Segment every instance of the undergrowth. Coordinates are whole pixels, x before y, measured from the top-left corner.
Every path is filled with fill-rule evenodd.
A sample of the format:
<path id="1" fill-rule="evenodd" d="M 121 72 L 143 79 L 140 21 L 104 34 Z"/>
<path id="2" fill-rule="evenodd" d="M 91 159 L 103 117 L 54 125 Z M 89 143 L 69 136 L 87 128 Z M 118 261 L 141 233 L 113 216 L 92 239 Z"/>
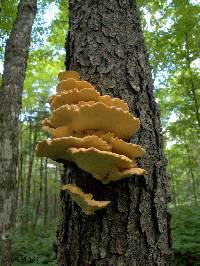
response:
<path id="1" fill-rule="evenodd" d="M 172 230 L 172 239 L 174 255 L 174 266 L 200 266 L 200 207 L 196 206 L 183 206 L 172 209 L 172 214 L 171 228 Z"/>
<path id="2" fill-rule="evenodd" d="M 44 231 L 44 227 L 41 221 L 37 226 L 34 233 L 31 229 L 27 232 L 23 234 L 20 229 L 17 229 L 12 247 L 12 266 L 20 266 L 24 265 L 29 266 L 44 265 L 55 266 L 57 265 L 55 253 L 53 249 L 53 245 L 56 240 L 56 225 L 52 224 L 48 226 L 48 229 L 46 233 Z"/>
<path id="3" fill-rule="evenodd" d="M 200 208 L 197 206 L 190 206 L 188 207 L 184 206 L 182 207 L 178 207 L 171 209 L 172 218 L 171 222 L 173 250 L 174 254 L 174 266 L 200 266 Z M 39 222 L 34 233 L 30 229 L 28 233 L 24 234 L 17 228 L 14 241 L 12 248 L 12 266 L 32 266 L 45 265 L 54 266 L 58 265 L 56 259 L 55 253 L 53 249 L 53 245 L 56 240 L 56 231 L 57 225 L 53 224 L 49 226 L 47 232 L 45 233 L 42 221 Z"/>

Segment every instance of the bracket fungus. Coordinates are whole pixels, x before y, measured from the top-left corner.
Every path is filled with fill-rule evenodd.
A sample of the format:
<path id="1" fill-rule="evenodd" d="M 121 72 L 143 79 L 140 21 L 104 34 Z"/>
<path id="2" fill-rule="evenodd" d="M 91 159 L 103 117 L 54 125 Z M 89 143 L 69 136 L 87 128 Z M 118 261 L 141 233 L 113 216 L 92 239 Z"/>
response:
<path id="1" fill-rule="evenodd" d="M 98 102 L 91 104 L 85 103 L 85 105 L 77 106 L 79 105 L 70 105 L 66 104 L 53 111 L 52 116 L 49 120 L 44 120 L 44 125 L 49 127 L 49 125 L 53 128 L 55 128 L 63 126 L 67 126 L 69 130 L 87 130 L 89 129 L 104 130 L 108 132 L 113 132 L 117 136 L 121 138 L 126 139 L 132 136 L 139 128 L 140 121 L 128 112 L 116 107 L 112 106 L 108 106 L 103 103 Z"/>
<path id="2" fill-rule="evenodd" d="M 37 144 L 36 151 L 37 156 L 42 157 L 48 157 L 54 160 L 64 159 L 74 162 L 78 167 L 91 174 L 95 178 L 105 184 L 116 181 L 135 175 L 141 175 L 145 174 L 145 170 L 137 167 L 135 158 L 143 156 L 145 151 L 138 145 L 124 141 L 136 133 L 140 125 L 139 119 L 130 114 L 128 106 L 123 100 L 106 95 L 101 96 L 89 82 L 80 80 L 80 74 L 74 71 L 65 71 L 58 74 L 59 82 L 57 89 L 57 93 L 50 98 L 50 104 L 52 112 L 52 116 L 48 119 L 43 120 L 43 130 L 51 134 L 52 140 L 45 140 L 41 141 Z M 81 189 L 74 185 L 68 184 L 63 187 L 70 193 L 72 198 L 82 209 L 84 213 L 88 215 L 93 214 L 97 210 L 106 207 L 110 201 L 96 201 L 92 199 L 93 194 L 85 194 Z"/>
<path id="3" fill-rule="evenodd" d="M 62 187 L 62 190 L 67 190 L 71 196 L 74 201 L 80 206 L 83 212 L 87 215 L 92 215 L 96 211 L 106 207 L 110 202 L 111 201 L 97 201 L 93 199 L 93 195 L 89 193 L 90 194 L 85 194 L 80 188 L 73 184 L 67 184 Z"/>

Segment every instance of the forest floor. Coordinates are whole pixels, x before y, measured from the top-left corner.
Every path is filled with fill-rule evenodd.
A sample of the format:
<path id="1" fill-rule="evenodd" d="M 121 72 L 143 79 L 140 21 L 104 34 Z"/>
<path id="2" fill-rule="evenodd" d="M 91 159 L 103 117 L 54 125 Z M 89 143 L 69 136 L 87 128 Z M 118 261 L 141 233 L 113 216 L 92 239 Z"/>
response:
<path id="1" fill-rule="evenodd" d="M 200 206 L 181 206 L 174 208 L 170 208 L 170 212 L 172 215 L 171 223 L 172 237 L 174 256 L 174 266 L 200 266 Z M 57 224 L 53 224 L 49 225 L 46 234 L 44 231 L 43 221 L 41 220 L 38 224 L 34 232 L 30 231 L 26 233 L 22 233 L 22 231 L 18 228 L 17 228 L 12 249 L 12 266 L 33 266 L 44 265 L 55 266 L 57 265 L 55 252 L 53 246 L 55 245 L 56 237 Z"/>
<path id="2" fill-rule="evenodd" d="M 53 250 L 53 246 L 56 240 L 56 231 L 57 225 L 53 224 L 49 225 L 47 232 L 44 231 L 44 227 L 42 221 L 37 225 L 37 226 L 34 232 L 30 231 L 26 233 L 22 233 L 20 229 L 17 229 L 15 236 L 14 243 L 12 249 L 12 265 L 15 266 L 23 266 L 21 265 L 28 266 L 44 265 L 53 266 L 57 266 L 55 251 Z"/>

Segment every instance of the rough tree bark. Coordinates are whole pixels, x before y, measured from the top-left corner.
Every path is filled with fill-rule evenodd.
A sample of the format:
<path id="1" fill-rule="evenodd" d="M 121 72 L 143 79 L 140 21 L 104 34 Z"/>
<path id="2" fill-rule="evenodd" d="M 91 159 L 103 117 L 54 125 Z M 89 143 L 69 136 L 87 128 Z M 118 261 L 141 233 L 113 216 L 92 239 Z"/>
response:
<path id="1" fill-rule="evenodd" d="M 85 216 L 76 204 L 72 202 L 66 192 L 61 192 L 63 218 L 58 230 L 58 255 L 59 265 L 76 266 L 96 265 L 109 266 L 135 266 L 171 265 L 169 218 L 167 211 L 168 187 L 166 172 L 166 160 L 163 153 L 159 115 L 159 110 L 153 95 L 153 84 L 138 13 L 135 1 L 123 0 L 88 0 L 84 1 L 76 0 L 69 0 L 70 28 L 69 45 L 67 49 L 68 56 L 66 62 L 66 68 L 76 70 L 81 73 L 81 78 L 90 81 L 103 94 L 107 94 L 121 98 L 129 104 L 130 110 L 141 122 L 140 130 L 133 139 L 135 143 L 139 143 L 146 151 L 146 156 L 137 163 L 149 172 L 145 177 L 132 177 L 122 181 L 103 185 L 88 174 L 78 169 L 72 164 L 65 163 L 65 174 L 62 179 L 63 183 L 75 183 L 86 192 L 91 192 L 97 200 L 112 200 L 108 208 L 98 212 L 93 216 Z"/>
<path id="2" fill-rule="evenodd" d="M 2 80 L 2 85 L 0 89 L 0 168 L 0 265 L 4 266 L 11 265 L 10 249 L 11 245 L 12 229 L 15 222 L 16 198 L 16 172 L 18 156 L 19 115 L 21 103 L 22 91 L 26 68 L 31 31 L 37 8 L 37 0 L 21 0 L 18 7 L 17 17 L 12 29 L 6 45 L 5 54 L 4 68 Z"/>

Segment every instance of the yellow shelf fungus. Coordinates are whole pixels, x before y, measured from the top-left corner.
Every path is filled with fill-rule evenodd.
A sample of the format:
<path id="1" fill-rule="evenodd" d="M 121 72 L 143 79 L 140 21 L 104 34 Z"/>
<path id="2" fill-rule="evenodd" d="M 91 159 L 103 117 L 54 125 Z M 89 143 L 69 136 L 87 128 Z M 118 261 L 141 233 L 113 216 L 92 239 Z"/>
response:
<path id="1" fill-rule="evenodd" d="M 125 141 L 116 137 L 111 136 L 108 132 L 107 134 L 96 135 L 98 136 L 109 144 L 110 144 L 112 148 L 112 152 L 115 153 L 119 154 L 124 155 L 131 159 L 144 156 L 145 152 L 145 150 L 141 148 L 141 146 L 134 144 L 125 142 Z"/>
<path id="2" fill-rule="evenodd" d="M 124 155 L 131 159 L 138 157 L 142 157 L 144 155 L 145 151 L 141 147 L 141 146 L 123 141 L 123 140 L 113 136 L 113 134 L 100 131 L 96 131 L 92 130 L 91 132 L 89 131 L 85 132 L 83 136 L 77 133 L 78 137 L 77 138 L 75 133 L 74 138 L 74 139 L 87 140 L 86 136 L 95 138 L 99 137 L 98 140 L 104 140 L 104 143 L 107 143 L 107 147 L 109 147 L 109 149 L 102 145 L 100 146 L 104 148 L 101 148 L 96 146 L 95 143 L 90 145 L 89 147 L 93 147 L 102 150 L 112 151 L 114 153 L 121 154 L 119 155 Z M 38 156 L 41 156 L 38 152 L 40 148 L 41 147 L 45 146 L 46 147 L 41 149 L 47 152 L 50 149 L 60 149 L 60 147 L 56 148 L 55 146 L 50 143 L 55 143 L 55 144 L 60 146 L 59 143 L 60 142 L 62 146 L 67 139 L 73 139 L 71 135 L 73 135 L 73 133 L 70 134 L 67 130 L 67 128 L 65 132 L 65 127 L 55 128 L 57 129 L 52 129 L 48 127 L 42 129 L 48 132 L 52 135 L 54 139 L 52 141 L 46 140 L 39 142 L 36 151 Z M 48 145 L 48 148 L 45 144 L 46 142 Z M 88 148 L 85 145 L 84 148 Z M 79 146 L 75 146 L 74 147 L 78 147 Z M 71 147 L 73 147 L 73 146 L 72 144 Z"/>
<path id="3" fill-rule="evenodd" d="M 126 139 L 130 137 L 138 131 L 140 123 L 138 119 L 131 114 L 119 108 L 107 106 L 103 103 L 98 102 L 93 104 L 87 104 L 79 106 L 77 105 L 64 105 L 53 111 L 52 117 L 48 120 L 44 120 L 43 124 L 55 128 L 60 127 L 66 125 L 69 130 L 76 131 L 87 130 L 91 129 L 108 131 L 109 132 L 113 132 L 117 136 Z"/>
<path id="4" fill-rule="evenodd" d="M 93 88 L 84 88 L 81 90 L 75 89 L 77 88 L 68 91 L 64 91 L 55 95 L 51 97 L 50 102 L 50 103 L 52 110 L 54 110 L 64 105 L 67 105 L 76 104 L 80 106 L 79 102 L 80 103 L 84 103 L 88 104 L 88 102 L 99 102 L 103 103 L 108 106 L 112 106 L 118 108 L 120 108 L 125 111 L 129 111 L 128 105 L 122 100 L 117 98 L 112 98 L 112 97 L 108 95 L 102 96 Z"/>
<path id="5" fill-rule="evenodd" d="M 87 136 L 83 138 L 79 138 L 70 136 L 71 137 L 54 138 L 56 139 L 50 140 L 44 140 L 39 142 L 36 147 L 36 155 L 39 157 L 48 157 L 54 160 L 61 159 L 65 159 L 69 158 L 69 153 L 67 153 L 68 148 L 72 147 L 83 148 L 87 148 L 94 147 L 100 150 L 107 151 L 111 150 L 111 148 L 108 143 L 97 136 Z"/>
<path id="6" fill-rule="evenodd" d="M 89 82 L 85 81 L 78 81 L 72 78 L 71 78 L 64 80 L 60 81 L 58 85 L 57 86 L 57 92 L 60 93 L 64 91 L 68 91 L 73 89 L 82 90 L 82 89 L 89 88 L 94 89 L 94 88 Z"/>
<path id="7" fill-rule="evenodd" d="M 52 135 L 52 140 L 44 140 L 39 142 L 36 148 L 36 155 L 42 157 L 48 157 L 54 160 L 62 159 L 71 161 L 77 164 L 78 167 L 91 174 L 95 178 L 105 184 L 116 181 L 135 175 L 144 175 L 147 171 L 137 167 L 135 158 L 143 156 L 145 152 L 139 145 L 128 143 L 124 141 L 136 133 L 140 125 L 139 119 L 130 114 L 128 106 L 123 100 L 106 95 L 101 96 L 89 82 L 80 80 L 80 75 L 74 71 L 65 71 L 58 74 L 59 82 L 57 89 L 57 93 L 51 97 L 50 104 L 52 112 L 52 116 L 48 119 L 43 120 L 43 129 Z M 66 185 L 65 188 L 82 209 L 84 213 L 88 215 L 93 214 L 97 210 L 106 207 L 110 201 L 96 201 L 92 199 L 92 194 L 84 194 L 81 189 L 73 185 Z"/>
<path id="8" fill-rule="evenodd" d="M 85 88 L 80 91 L 78 89 L 74 89 L 67 91 L 65 91 L 59 94 L 59 93 L 50 98 L 50 104 L 53 111 L 63 105 L 70 104 L 78 104 L 78 102 L 83 101 L 87 102 L 90 101 L 95 101 L 100 95 L 95 89 L 89 88 Z"/>
<path id="9" fill-rule="evenodd" d="M 76 80 L 80 80 L 80 74 L 78 72 L 70 70 L 71 71 L 64 71 L 59 73 L 58 76 L 59 81 L 66 80 L 72 78 Z"/>
<path id="10" fill-rule="evenodd" d="M 134 174 L 138 175 L 142 175 L 145 171 L 141 171 L 133 170 L 138 167 L 136 167 L 136 162 L 123 155 L 116 154 L 112 152 L 106 151 L 102 151 L 92 147 L 87 149 L 83 148 L 69 148 L 67 152 L 69 153 L 71 160 L 77 164 L 77 166 L 87 172 L 91 173 L 96 179 L 100 180 L 103 184 L 107 184 L 111 181 L 117 181 L 126 177 L 130 176 Z"/>
<path id="11" fill-rule="evenodd" d="M 96 211 L 106 207 L 111 202 L 109 201 L 97 201 L 93 199 L 93 195 L 89 193 L 90 194 L 85 194 L 80 188 L 73 184 L 69 184 L 62 186 L 62 190 L 67 190 L 71 197 L 81 208 L 83 212 L 87 215 L 93 215 L 95 212 Z"/>

